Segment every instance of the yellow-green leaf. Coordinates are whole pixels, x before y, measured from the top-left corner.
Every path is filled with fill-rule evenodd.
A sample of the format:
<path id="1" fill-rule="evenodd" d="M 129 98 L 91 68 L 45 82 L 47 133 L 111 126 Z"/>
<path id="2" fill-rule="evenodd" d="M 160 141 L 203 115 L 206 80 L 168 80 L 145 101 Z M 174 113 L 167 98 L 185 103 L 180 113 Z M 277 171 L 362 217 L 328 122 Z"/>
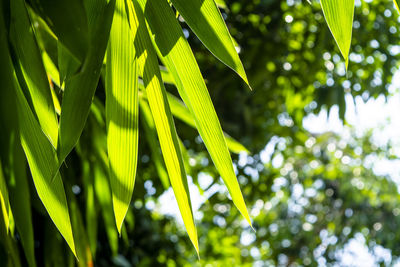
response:
<path id="1" fill-rule="evenodd" d="M 164 160 L 172 187 L 189 237 L 198 253 L 198 243 L 196 227 L 195 227 L 186 174 L 178 139 L 174 123 L 159 69 L 156 51 L 153 47 L 140 6 L 128 0 L 129 12 L 129 20 L 132 33 L 135 39 L 135 46 L 137 50 L 137 55 L 139 63 L 140 74 L 143 78 L 144 85 L 146 89 L 146 93 L 150 108 L 155 124 Z"/>
<path id="2" fill-rule="evenodd" d="M 83 65 L 78 74 L 66 78 L 65 87 L 61 109 L 61 113 L 59 131 L 59 142 L 58 153 L 60 164 L 66 157 L 75 146 L 81 134 L 87 119 L 92 101 L 98 82 L 109 35 L 114 10 L 115 0 L 106 1 L 102 0 L 84 0 L 88 18 L 90 40 L 89 41 L 89 48 Z"/>
<path id="3" fill-rule="evenodd" d="M 221 14 L 214 0 L 191 0 L 188 4 L 188 0 L 171 0 L 176 9 L 196 35 L 204 44 L 216 57 L 233 70 L 244 80 L 249 87 L 250 87 L 246 74 L 237 52 L 231 36 L 228 30 Z"/>
<path id="4" fill-rule="evenodd" d="M 133 46 L 134 40 L 130 30 L 127 15 L 125 0 L 117 0 L 110 35 L 107 53 L 106 78 L 106 105 L 107 137 L 110 177 L 114 210 L 116 223 L 119 233 L 121 233 L 122 224 L 128 210 L 132 196 L 136 174 L 138 147 L 138 68 L 135 50 Z"/>
<path id="5" fill-rule="evenodd" d="M 398 5 L 398 0 L 393 0 L 394 2 L 394 4 L 398 12 L 400 13 L 399 4 Z"/>
<path id="6" fill-rule="evenodd" d="M 154 121 L 151 112 L 150 108 L 147 103 L 145 99 L 141 96 L 139 103 L 141 118 L 141 125 L 143 126 L 146 137 L 146 141 L 147 141 L 151 150 L 151 158 L 154 163 L 159 177 L 164 188 L 164 189 L 168 189 L 170 185 L 167 172 L 165 168 L 164 162 L 161 153 L 159 149 L 159 145 L 157 141 L 157 134 Z"/>
<path id="7" fill-rule="evenodd" d="M 215 165 L 228 189 L 234 203 L 238 209 L 249 223 L 251 224 L 250 218 L 234 171 L 232 162 L 221 127 L 213 105 L 204 81 L 190 47 L 171 8 L 165 0 L 161 0 L 156 2 L 147 0 L 138 0 L 141 6 L 153 38 L 155 44 L 159 51 L 160 57 L 173 76 L 180 95 L 192 114 L 199 132 L 206 146 Z"/>
<path id="8" fill-rule="evenodd" d="M 354 4 L 355 0 L 321 0 L 321 4 L 325 19 L 334 38 L 345 60 L 346 70 L 348 65 L 348 60 L 351 42 L 352 34 L 352 28 L 354 12 Z"/>
<path id="9" fill-rule="evenodd" d="M 0 163 L 0 208 L 3 215 L 4 223 L 6 230 L 7 234 L 9 230 L 9 224 L 10 208 L 10 204 L 9 199 L 8 192 L 5 179 L 3 173 L 1 162 Z"/>
<path id="10" fill-rule="evenodd" d="M 190 126 L 196 129 L 196 125 L 194 120 L 190 112 L 183 102 L 173 95 L 169 93 L 167 94 L 169 103 L 171 107 L 172 114 L 177 118 L 181 120 Z M 237 154 L 241 152 L 244 152 L 249 153 L 249 152 L 243 145 L 233 138 L 226 133 L 224 133 L 225 139 L 227 143 L 227 145 L 230 151 Z"/>
<path id="11" fill-rule="evenodd" d="M 35 187 L 40 198 L 54 223 L 68 244 L 75 255 L 75 248 L 68 209 L 63 185 L 60 174 L 55 171 L 58 167 L 58 162 L 54 148 L 45 135 L 31 110 L 23 93 L 17 82 L 8 49 L 8 44 L 4 22 L 0 17 L 0 62 L 2 62 L 2 70 L 0 73 L 0 78 L 3 82 L 2 93 L 1 98 L 6 97 L 10 103 L 16 103 L 14 111 L 18 114 L 18 120 L 21 143 L 28 161 Z M 56 177 L 52 180 L 54 173 L 57 173 Z M 0 14 L 2 14 L 1 6 L 0 8 Z"/>
<path id="12" fill-rule="evenodd" d="M 12 43 L 19 61 L 16 65 L 20 71 L 19 80 L 21 86 L 27 90 L 32 104 L 34 113 L 38 120 L 42 129 L 54 147 L 57 147 L 58 123 L 49 85 L 47 77 L 38 46 L 30 22 L 28 14 L 23 0 L 12 0 L 10 6 L 12 20 L 10 34 Z"/>

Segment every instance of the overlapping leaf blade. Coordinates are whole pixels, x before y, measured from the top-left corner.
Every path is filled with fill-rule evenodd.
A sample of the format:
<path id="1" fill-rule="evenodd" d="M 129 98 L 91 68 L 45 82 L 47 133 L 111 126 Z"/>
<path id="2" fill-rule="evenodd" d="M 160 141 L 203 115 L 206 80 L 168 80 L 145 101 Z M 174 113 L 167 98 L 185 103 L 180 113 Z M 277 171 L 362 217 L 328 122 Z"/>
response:
<path id="1" fill-rule="evenodd" d="M 189 4 L 187 0 L 172 0 L 173 5 L 178 11 L 180 15 L 184 18 L 186 22 L 196 35 L 213 54 L 220 60 L 233 70 L 250 86 L 246 74 L 231 37 L 221 14 L 214 0 L 191 0 Z"/>
<path id="2" fill-rule="evenodd" d="M 196 128 L 196 125 L 194 120 L 190 112 L 183 102 L 181 101 L 176 97 L 171 94 L 167 93 L 169 103 L 171 107 L 172 114 L 177 118 L 194 128 Z M 228 147 L 231 152 L 236 153 L 244 152 L 249 153 L 249 152 L 243 145 L 233 138 L 228 135 L 229 134 L 224 133 L 225 138 Z"/>
<path id="3" fill-rule="evenodd" d="M 111 26 L 114 8 L 115 0 L 105 1 L 107 0 L 85 0 L 84 2 L 88 17 L 89 31 L 89 46 L 88 53 L 82 66 L 78 74 L 66 79 L 65 84 L 65 89 L 61 109 L 61 114 L 59 132 L 59 145 L 58 154 L 61 163 L 70 152 L 76 144 L 81 134 L 87 118 L 99 78 Z"/>
<path id="4" fill-rule="evenodd" d="M 148 143 L 152 152 L 151 157 L 154 163 L 159 177 L 164 188 L 164 189 L 168 189 L 170 185 L 168 176 L 162 156 L 159 150 L 159 145 L 157 141 L 157 134 L 154 121 L 151 112 L 150 108 L 147 103 L 145 99 L 141 96 L 139 104 L 141 117 L 141 125 L 143 126 L 146 137 L 146 140 Z"/>
<path id="5" fill-rule="evenodd" d="M 144 85 L 146 89 L 146 93 L 150 108 L 155 124 L 164 160 L 172 187 L 187 231 L 190 239 L 198 252 L 198 246 L 197 233 L 194 221 L 186 175 L 178 138 L 164 87 L 159 69 L 156 51 L 154 50 L 145 22 L 140 6 L 133 2 L 128 0 L 129 12 L 129 20 L 135 41 L 135 45 L 139 62 L 140 74 L 143 78 Z"/>
<path id="6" fill-rule="evenodd" d="M 158 49 L 161 58 L 174 77 L 179 93 L 192 114 L 195 120 L 197 128 L 212 158 L 214 163 L 226 185 L 236 206 L 249 223 L 251 223 L 236 176 L 234 172 L 232 162 L 222 131 L 220 124 L 195 58 L 171 9 L 166 1 L 162 0 L 156 2 L 147 0 L 138 0 L 141 6 L 154 39 L 155 44 Z"/>
<path id="7" fill-rule="evenodd" d="M 44 132 L 54 147 L 57 147 L 58 123 L 53 103 L 50 89 L 47 77 L 36 40 L 32 29 L 27 11 L 23 0 L 12 0 L 10 6 L 12 23 L 10 31 L 11 39 L 17 58 L 17 66 L 20 70 L 21 74 L 20 81 L 21 85 L 26 86 L 29 92 L 29 96 L 32 103 L 33 109 Z"/>
<path id="8" fill-rule="evenodd" d="M 107 137 L 110 177 L 114 210 L 116 223 L 119 233 L 121 233 L 122 224 L 128 210 L 132 196 L 136 173 L 138 149 L 138 66 L 135 49 L 133 45 L 134 40 L 130 28 L 128 21 L 125 0 L 116 0 L 115 11 L 110 36 L 107 53 L 106 82 L 106 107 Z"/>
<path id="9" fill-rule="evenodd" d="M 351 42 L 352 32 L 352 28 L 354 12 L 354 4 L 355 0 L 321 0 L 321 4 L 325 19 L 334 38 L 345 60 L 346 70 L 348 65 L 348 60 Z"/>
<path id="10" fill-rule="evenodd" d="M 83 62 L 88 51 L 89 42 L 88 33 L 89 33 L 87 16 L 84 8 L 83 1 L 79 0 L 33 0 L 30 1 L 35 9 L 47 23 L 51 28 L 58 38 L 77 60 Z"/>
<path id="11" fill-rule="evenodd" d="M 3 82 L 2 97 L 6 97 L 10 103 L 16 103 L 16 110 L 14 110 L 18 115 L 19 128 L 21 141 L 31 172 L 36 189 L 39 196 L 51 218 L 60 232 L 66 240 L 72 251 L 75 255 L 75 248 L 68 209 L 63 184 L 59 173 L 52 179 L 56 169 L 57 171 L 58 162 L 54 148 L 44 134 L 40 126 L 32 112 L 24 95 L 16 80 L 11 62 L 9 56 L 6 32 L 3 20 L 1 18 L 0 23 L 0 62 L 2 62 L 2 70 L 0 73 L 0 78 Z"/>

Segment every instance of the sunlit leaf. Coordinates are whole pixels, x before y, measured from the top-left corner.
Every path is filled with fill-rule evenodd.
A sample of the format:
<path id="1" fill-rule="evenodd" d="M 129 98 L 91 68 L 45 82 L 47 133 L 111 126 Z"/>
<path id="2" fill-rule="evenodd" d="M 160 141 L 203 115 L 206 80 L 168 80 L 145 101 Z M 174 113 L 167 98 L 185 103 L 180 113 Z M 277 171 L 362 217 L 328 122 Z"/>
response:
<path id="1" fill-rule="evenodd" d="M 54 147 L 57 147 L 58 123 L 52 99 L 50 88 L 47 77 L 35 37 L 32 29 L 27 11 L 23 0 L 16 0 L 11 2 L 10 8 L 11 12 L 11 17 L 14 23 L 11 24 L 10 34 L 12 43 L 18 58 L 17 66 L 21 73 L 20 82 L 21 86 L 26 88 L 33 106 L 33 109 L 44 132 Z"/>
<path id="2" fill-rule="evenodd" d="M 348 65 L 348 60 L 351 42 L 354 11 L 354 0 L 321 0 L 321 4 L 324 15 L 327 23 L 338 46 L 345 60 L 346 70 Z"/>
<path id="3" fill-rule="evenodd" d="M 141 120 L 141 124 L 143 127 L 146 136 L 146 140 L 150 146 L 151 152 L 151 157 L 154 163 L 159 177 L 164 188 L 168 189 L 170 185 L 168 176 L 162 156 L 159 149 L 159 145 L 157 141 L 157 134 L 154 121 L 151 112 L 150 108 L 147 102 L 142 98 L 140 98 L 140 103 L 139 107 L 140 107 Z"/>
<path id="4" fill-rule="evenodd" d="M 9 200 L 8 191 L 5 179 L 3 173 L 1 162 L 0 163 L 0 208 L 2 212 L 4 221 L 4 223 L 7 233 L 9 232 L 9 216 L 11 211 L 10 208 L 10 204 Z"/>
<path id="5" fill-rule="evenodd" d="M 84 0 L 87 13 L 89 26 L 89 49 L 82 67 L 78 74 L 74 75 L 65 81 L 65 89 L 61 109 L 61 113 L 59 131 L 59 143 L 58 154 L 61 163 L 70 152 L 76 144 L 81 134 L 87 118 L 99 78 L 111 26 L 114 8 L 115 0 L 111 0 L 107 3 L 103 0 Z"/>
<path id="6" fill-rule="evenodd" d="M 177 118 L 194 128 L 196 128 L 196 125 L 194 120 L 190 112 L 183 102 L 178 99 L 178 98 L 169 93 L 168 94 L 168 100 L 171 107 L 172 114 Z M 241 144 L 236 140 L 228 135 L 229 134 L 224 133 L 225 139 L 228 147 L 231 152 L 236 153 L 244 152 L 249 153 L 249 151 Z"/>
<path id="7" fill-rule="evenodd" d="M 117 228 L 120 234 L 123 221 L 125 217 L 131 201 L 134 185 L 137 165 L 138 145 L 138 68 L 134 46 L 132 47 L 134 40 L 131 34 L 129 25 L 125 8 L 125 0 L 117 0 L 116 3 L 114 17 L 111 30 L 107 53 L 106 84 L 106 109 L 107 131 L 107 138 L 110 175 L 110 181 L 113 199 L 113 204 Z"/>
<path id="8" fill-rule="evenodd" d="M 394 4 L 398 12 L 400 13 L 399 4 L 398 5 L 398 0 L 393 0 L 394 2 Z"/>
<path id="9" fill-rule="evenodd" d="M 67 242 L 75 255 L 75 248 L 68 209 L 63 185 L 60 174 L 56 172 L 58 166 L 58 162 L 54 148 L 44 134 L 40 126 L 32 112 L 21 89 L 18 84 L 14 73 L 8 51 L 8 47 L 5 28 L 2 19 L 0 19 L 0 61 L 3 65 L 0 74 L 0 79 L 3 83 L 2 97 L 6 97 L 11 104 L 16 102 L 16 105 L 9 106 L 17 109 L 14 112 L 18 113 L 18 118 L 21 143 L 28 161 L 35 187 L 40 198 L 54 223 Z M 55 172 L 57 175 L 53 178 Z"/>
<path id="10" fill-rule="evenodd" d="M 222 16 L 214 0 L 191 0 L 189 4 L 187 0 L 171 0 L 174 7 L 178 10 L 180 14 L 196 35 L 215 56 L 232 69 L 249 85 L 246 74 L 235 47 L 230 34 L 226 26 Z"/>
<path id="11" fill-rule="evenodd" d="M 129 20 L 135 41 L 139 63 L 140 73 L 143 78 L 144 85 L 146 89 L 146 93 L 150 108 L 157 132 L 164 160 L 172 187 L 189 237 L 198 253 L 198 244 L 196 228 L 194 222 L 186 174 L 178 139 L 174 123 L 159 69 L 156 51 L 154 50 L 145 22 L 140 6 L 129 1 L 130 11 Z"/>
<path id="12" fill-rule="evenodd" d="M 155 43 L 159 51 L 160 56 L 165 64 L 172 74 L 178 89 L 179 93 L 193 116 L 198 130 L 212 158 L 214 163 L 226 185 L 229 191 L 233 201 L 246 220 L 251 224 L 250 218 L 234 171 L 232 162 L 219 121 L 203 79 L 192 52 L 174 15 L 171 8 L 166 1 L 157 1 L 157 5 L 154 1 L 140 0 L 139 2 L 143 10 Z"/>

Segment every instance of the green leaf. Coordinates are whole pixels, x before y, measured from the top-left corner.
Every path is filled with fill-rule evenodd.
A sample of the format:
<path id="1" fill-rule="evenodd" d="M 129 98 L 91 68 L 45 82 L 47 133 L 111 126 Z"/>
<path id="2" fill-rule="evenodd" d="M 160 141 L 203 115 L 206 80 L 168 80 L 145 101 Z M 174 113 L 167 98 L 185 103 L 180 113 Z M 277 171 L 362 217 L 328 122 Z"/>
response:
<path id="1" fill-rule="evenodd" d="M 12 22 L 10 26 L 10 33 L 11 39 L 18 61 L 16 64 L 20 70 L 22 77 L 19 77 L 21 86 L 26 86 L 29 92 L 29 96 L 32 102 L 33 108 L 42 129 L 54 147 L 57 147 L 58 123 L 53 103 L 49 84 L 38 46 L 33 32 L 25 5 L 24 0 L 14 0 L 10 5 Z"/>
<path id="2" fill-rule="evenodd" d="M 34 239 L 33 226 L 32 222 L 30 193 L 29 190 L 28 179 L 26 171 L 26 159 L 19 141 L 19 136 L 16 135 L 16 131 L 10 137 L 10 149 L 12 159 L 8 160 L 9 174 L 9 181 L 8 183 L 10 202 L 15 220 L 15 222 L 29 266 L 36 266 L 34 250 Z"/>
<path id="3" fill-rule="evenodd" d="M 183 102 L 173 95 L 169 93 L 167 94 L 169 103 L 171 107 L 172 114 L 177 118 L 194 128 L 196 128 L 196 125 L 194 120 L 193 117 L 188 109 Z M 244 152 L 249 153 L 249 151 L 241 144 L 236 140 L 228 135 L 229 134 L 224 133 L 225 138 L 228 147 L 231 152 L 236 153 Z"/>
<path id="4" fill-rule="evenodd" d="M 324 15 L 327 23 L 341 52 L 341 53 L 345 60 L 346 70 L 348 66 L 348 58 L 350 49 L 352 33 L 352 28 L 354 12 L 354 0 L 321 0 L 321 4 Z"/>
<path id="5" fill-rule="evenodd" d="M 66 48 L 70 51 L 78 61 L 83 62 L 87 53 L 89 44 L 88 33 L 89 33 L 87 16 L 84 8 L 83 1 L 79 0 L 34 0 L 30 1 L 38 14 L 45 20 L 52 30 L 57 36 L 60 42 L 62 42 Z"/>
<path id="6" fill-rule="evenodd" d="M 193 116 L 198 130 L 208 150 L 215 165 L 226 185 L 234 203 L 247 221 L 251 224 L 250 218 L 234 171 L 232 162 L 221 127 L 204 81 L 190 47 L 187 42 L 171 8 L 166 1 L 155 1 L 139 0 L 141 6 L 153 37 L 161 58 L 174 77 L 179 93 Z"/>
<path id="7" fill-rule="evenodd" d="M 129 20 L 132 31 L 132 35 L 135 36 L 135 45 L 139 62 L 140 74 L 143 78 L 144 85 L 146 89 L 146 93 L 152 115 L 157 132 L 164 160 L 172 187 L 180 210 L 181 215 L 190 239 L 199 254 L 197 233 L 194 221 L 186 175 L 178 138 L 164 87 L 159 69 L 157 55 L 153 47 L 140 6 L 134 5 L 132 1 L 128 1 L 129 11 Z"/>
<path id="8" fill-rule="evenodd" d="M 131 33 L 127 17 L 127 10 L 125 10 L 125 0 L 117 0 L 116 3 L 114 17 L 111 29 L 107 53 L 106 80 L 106 107 L 107 137 L 110 177 L 110 181 L 112 192 L 113 204 L 117 229 L 121 233 L 122 224 L 128 210 L 132 196 L 136 174 L 138 151 L 138 66 L 134 47 L 133 46 L 134 39 Z"/>
<path id="9" fill-rule="evenodd" d="M 65 87 L 61 110 L 59 133 L 59 144 L 58 153 L 61 164 L 76 144 L 81 134 L 87 119 L 92 101 L 98 82 L 111 26 L 114 8 L 115 0 L 110 0 L 107 4 L 105 0 L 85 0 L 84 2 L 88 17 L 89 29 L 89 49 L 83 65 L 78 74 L 66 79 L 65 83 Z"/>
<path id="10" fill-rule="evenodd" d="M 237 52 L 231 36 L 228 30 L 221 14 L 214 0 L 191 0 L 189 4 L 187 0 L 171 0 L 176 9 L 196 35 L 204 44 L 216 57 L 233 70 L 244 80 L 249 87 L 250 87 L 246 74 Z"/>
<path id="11" fill-rule="evenodd" d="M 35 187 L 40 198 L 54 223 L 67 242 L 74 254 L 76 255 L 69 214 L 63 185 L 60 174 L 55 171 L 58 166 L 58 162 L 54 148 L 44 134 L 40 126 L 31 110 L 25 97 L 17 82 L 9 55 L 8 46 L 4 21 L 0 18 L 0 62 L 2 62 L 2 70 L 0 73 L 0 80 L 3 80 L 2 98 L 8 99 L 9 103 L 17 103 L 9 106 L 16 109 L 10 111 L 18 114 L 18 119 L 21 143 L 28 161 Z M 58 173 L 53 180 L 53 173 Z M 0 14 L 2 14 L 1 6 L 0 8 Z"/>
<path id="12" fill-rule="evenodd" d="M 84 225 L 82 217 L 77 200 L 72 190 L 68 190 L 67 195 L 69 203 L 69 207 L 71 216 L 71 220 L 74 237 L 76 245 L 76 250 L 79 258 L 78 265 L 82 267 L 93 266 L 92 253 L 89 244 L 87 236 L 87 232 Z M 74 175 L 73 170 L 68 169 L 69 174 L 68 176 Z M 70 183 L 66 185 L 70 188 L 72 188 L 72 184 Z M 70 181 L 67 176 L 67 181 Z"/>
<path id="13" fill-rule="evenodd" d="M 18 117 L 20 122 L 21 142 L 26 155 L 37 192 L 47 211 L 60 232 L 66 240 L 72 251 L 76 255 L 69 214 L 63 184 L 61 179 L 61 175 L 57 172 L 53 180 L 54 171 L 58 166 L 58 161 L 54 149 L 43 134 L 32 113 L 30 112 L 29 107 L 20 89 L 17 89 L 17 99 Z"/>
<path id="14" fill-rule="evenodd" d="M 394 2 L 394 4 L 398 12 L 400 13 L 399 5 L 397 0 L 393 0 Z"/>
<path id="15" fill-rule="evenodd" d="M 9 220 L 10 212 L 11 212 L 9 199 L 7 185 L 3 174 L 2 165 L 0 161 L 0 208 L 3 215 L 4 223 L 6 230 L 7 235 L 9 231 Z"/>
<path id="16" fill-rule="evenodd" d="M 139 103 L 141 117 L 141 123 L 143 127 L 146 136 L 146 140 L 148 143 L 151 150 L 151 158 L 154 163 L 159 177 L 164 188 L 164 189 L 168 189 L 170 185 L 168 176 L 162 156 L 159 149 L 159 145 L 157 141 L 157 134 L 154 121 L 151 112 L 150 108 L 146 100 L 141 96 Z"/>

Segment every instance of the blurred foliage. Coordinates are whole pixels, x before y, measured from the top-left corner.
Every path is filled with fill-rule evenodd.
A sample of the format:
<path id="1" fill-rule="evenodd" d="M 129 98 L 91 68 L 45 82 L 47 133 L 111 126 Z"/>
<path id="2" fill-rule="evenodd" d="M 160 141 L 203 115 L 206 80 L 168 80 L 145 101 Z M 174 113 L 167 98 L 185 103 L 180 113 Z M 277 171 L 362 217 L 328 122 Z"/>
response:
<path id="1" fill-rule="evenodd" d="M 209 197 L 195 214 L 199 236 L 200 256 L 199 260 L 182 226 L 172 217 L 161 213 L 157 200 L 166 191 L 159 180 L 149 142 L 139 142 L 139 165 L 132 203 L 120 239 L 106 216 L 112 217 L 112 208 L 98 199 L 110 194 L 108 183 L 95 185 L 94 181 L 101 181 L 107 170 L 97 168 L 91 163 L 105 161 L 102 154 L 85 154 L 85 147 L 104 145 L 105 132 L 103 128 L 104 118 L 98 103 L 94 105 L 77 148 L 68 158 L 64 169 L 67 195 L 75 197 L 85 226 L 89 225 L 87 242 L 97 244 L 93 255 L 95 266 L 273 266 L 324 265 L 338 261 L 338 253 L 352 238 L 361 233 L 372 252 L 377 245 L 391 250 L 393 262 L 400 256 L 400 197 L 395 183 L 388 177 L 375 175 L 371 162 L 380 159 L 393 160 L 390 143 L 382 147 L 375 146 L 371 140 L 372 132 L 357 138 L 352 128 L 346 126 L 345 134 L 326 133 L 316 136 L 304 130 L 302 122 L 305 116 L 337 105 L 343 120 L 346 109 L 344 98 L 346 94 L 359 95 L 366 101 L 371 97 L 390 94 L 388 87 L 397 68 L 400 36 L 398 32 L 398 15 L 391 1 L 356 1 L 354 28 L 348 70 L 346 74 L 343 60 L 325 22 L 318 2 L 265 0 L 227 0 L 222 13 L 236 42 L 253 91 L 249 92 L 243 82 L 207 51 L 182 20 L 182 24 L 205 78 L 223 129 L 246 146 L 252 154 L 233 155 L 238 178 L 254 223 L 255 233 L 246 225 L 231 202 L 197 132 L 180 121 L 176 121 L 177 130 L 187 151 L 188 163 L 187 170 L 199 192 Z M 61 262 L 73 262 L 73 257 L 44 211 L 31 184 L 31 199 L 38 208 L 33 211 L 33 222 L 35 233 L 35 251 L 39 266 L 51 266 Z M 104 100 L 104 88 L 100 85 L 96 92 L 96 99 Z M 43 247 L 44 239 L 51 239 L 59 246 Z M 48 264 L 47 255 L 54 255 Z M 176 93 L 174 88 L 168 87 L 171 93 Z M 391 264 L 382 259 L 380 264 Z"/>

